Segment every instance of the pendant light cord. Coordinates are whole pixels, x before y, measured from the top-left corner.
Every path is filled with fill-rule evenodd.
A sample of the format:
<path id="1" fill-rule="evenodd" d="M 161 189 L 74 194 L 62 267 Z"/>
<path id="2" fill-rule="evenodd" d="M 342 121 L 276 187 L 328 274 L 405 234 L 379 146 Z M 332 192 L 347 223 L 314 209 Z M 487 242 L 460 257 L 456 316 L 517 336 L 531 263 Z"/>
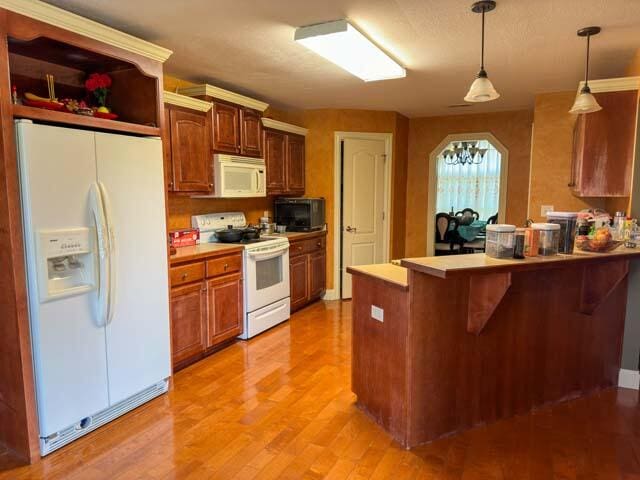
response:
<path id="1" fill-rule="evenodd" d="M 589 67 L 590 47 L 590 36 L 592 35 L 587 35 L 587 53 L 586 57 L 585 76 L 585 88 L 588 88 L 588 83 Z"/>
<path id="2" fill-rule="evenodd" d="M 482 14 L 482 24 L 481 45 L 481 71 L 484 71 L 484 54 L 485 32 L 485 10 L 483 7 Z"/>

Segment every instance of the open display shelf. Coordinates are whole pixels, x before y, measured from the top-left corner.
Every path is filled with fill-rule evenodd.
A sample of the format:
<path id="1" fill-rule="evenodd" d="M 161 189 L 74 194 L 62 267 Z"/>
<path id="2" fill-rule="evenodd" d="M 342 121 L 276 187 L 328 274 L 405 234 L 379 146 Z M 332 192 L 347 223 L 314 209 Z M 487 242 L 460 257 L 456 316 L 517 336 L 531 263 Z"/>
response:
<path id="1" fill-rule="evenodd" d="M 157 107 L 158 83 L 157 79 L 146 75 L 134 64 L 123 60 L 81 48 L 71 44 L 44 37 L 22 40 L 9 37 L 8 41 L 10 76 L 11 85 L 16 87 L 18 98 L 22 100 L 26 92 L 47 98 L 48 94 L 46 74 L 54 75 L 56 97 L 83 100 L 91 105 L 94 96 L 84 88 L 84 82 L 90 73 L 106 73 L 113 79 L 107 98 L 107 106 L 118 116 L 118 120 L 113 120 L 81 115 L 64 110 L 55 111 L 19 104 L 12 105 L 14 117 L 32 119 L 38 121 L 76 125 L 81 127 L 120 131 L 143 135 L 160 136 Z"/>

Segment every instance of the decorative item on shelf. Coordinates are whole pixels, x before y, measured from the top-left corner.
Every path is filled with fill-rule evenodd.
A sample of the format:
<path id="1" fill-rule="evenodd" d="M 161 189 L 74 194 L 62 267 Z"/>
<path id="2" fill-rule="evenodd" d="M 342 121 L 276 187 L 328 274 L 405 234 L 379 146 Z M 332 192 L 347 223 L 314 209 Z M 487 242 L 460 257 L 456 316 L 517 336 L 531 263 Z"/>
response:
<path id="1" fill-rule="evenodd" d="M 58 111 L 64 109 L 65 107 L 63 103 L 56 100 L 52 100 L 49 98 L 41 97 L 29 92 L 25 92 L 24 97 L 23 103 L 28 106 L 45 109 Z"/>
<path id="2" fill-rule="evenodd" d="M 98 105 L 97 112 L 104 113 L 109 113 L 109 109 L 106 106 L 106 99 L 110 88 L 112 84 L 112 79 L 108 74 L 91 73 L 85 82 L 85 87 L 95 98 Z"/>
<path id="3" fill-rule="evenodd" d="M 12 85 L 11 93 L 12 103 L 14 104 L 18 104 L 18 98 L 17 89 L 16 85 Z"/>
<path id="4" fill-rule="evenodd" d="M 587 38 L 587 46 L 585 70 L 585 80 L 584 85 L 577 96 L 573 105 L 569 112 L 572 114 L 583 114 L 596 112 L 602 109 L 593 95 L 588 84 L 590 47 L 590 38 L 592 35 L 596 35 L 601 32 L 601 28 L 597 26 L 581 28 L 577 33 L 578 36 Z"/>
<path id="5" fill-rule="evenodd" d="M 450 144 L 443 150 L 441 154 L 444 159 L 446 164 L 451 165 L 464 165 L 479 164 L 483 161 L 487 151 L 487 148 L 478 148 L 478 141 L 463 141 L 461 142 L 454 142 Z"/>
<path id="6" fill-rule="evenodd" d="M 496 2 L 492 0 L 482 0 L 475 2 L 472 6 L 472 12 L 482 14 L 481 54 L 481 66 L 476 78 L 472 84 L 464 100 L 468 102 L 484 102 L 494 100 L 499 98 L 500 94 L 496 91 L 488 77 L 484 67 L 484 48 L 485 26 L 485 13 L 496 9 Z"/>

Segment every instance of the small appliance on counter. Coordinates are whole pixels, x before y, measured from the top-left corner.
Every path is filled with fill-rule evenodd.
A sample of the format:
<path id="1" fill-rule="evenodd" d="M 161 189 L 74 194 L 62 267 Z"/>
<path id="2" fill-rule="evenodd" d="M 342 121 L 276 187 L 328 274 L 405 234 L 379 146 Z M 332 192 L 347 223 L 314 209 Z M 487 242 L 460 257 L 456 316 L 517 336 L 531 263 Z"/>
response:
<path id="1" fill-rule="evenodd" d="M 275 221 L 278 226 L 286 226 L 286 231 L 295 232 L 301 232 L 318 231 L 325 228 L 325 198 L 279 198 L 274 201 L 275 211 Z"/>
<path id="2" fill-rule="evenodd" d="M 248 227 L 244 213 L 240 212 L 229 212 L 192 216 L 192 226 L 200 230 L 201 243 L 214 243 L 221 242 L 243 246 L 244 305 L 244 328 L 240 338 L 248 339 L 290 318 L 289 246 L 288 238 L 263 236 L 253 237 L 248 230 L 255 230 Z"/>

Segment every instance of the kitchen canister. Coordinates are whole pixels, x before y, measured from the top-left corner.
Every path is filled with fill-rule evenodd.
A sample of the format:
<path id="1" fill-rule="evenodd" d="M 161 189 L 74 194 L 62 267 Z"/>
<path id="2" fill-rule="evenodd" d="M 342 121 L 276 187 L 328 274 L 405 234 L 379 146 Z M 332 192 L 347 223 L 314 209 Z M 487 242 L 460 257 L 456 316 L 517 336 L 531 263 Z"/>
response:
<path id="1" fill-rule="evenodd" d="M 538 254 L 541 256 L 552 256 L 558 254 L 560 235 L 560 225 L 553 223 L 533 223 L 531 226 L 538 235 Z"/>
<path id="2" fill-rule="evenodd" d="M 486 226 L 486 238 L 485 251 L 486 255 L 495 258 L 513 258 L 514 250 L 514 239 L 516 228 L 514 225 L 504 224 L 490 224 Z"/>
<path id="3" fill-rule="evenodd" d="M 572 254 L 574 249 L 574 245 L 576 233 L 578 214 L 577 212 L 554 212 L 552 211 L 547 213 L 547 222 L 560 225 L 559 242 L 559 253 L 568 254 Z"/>

